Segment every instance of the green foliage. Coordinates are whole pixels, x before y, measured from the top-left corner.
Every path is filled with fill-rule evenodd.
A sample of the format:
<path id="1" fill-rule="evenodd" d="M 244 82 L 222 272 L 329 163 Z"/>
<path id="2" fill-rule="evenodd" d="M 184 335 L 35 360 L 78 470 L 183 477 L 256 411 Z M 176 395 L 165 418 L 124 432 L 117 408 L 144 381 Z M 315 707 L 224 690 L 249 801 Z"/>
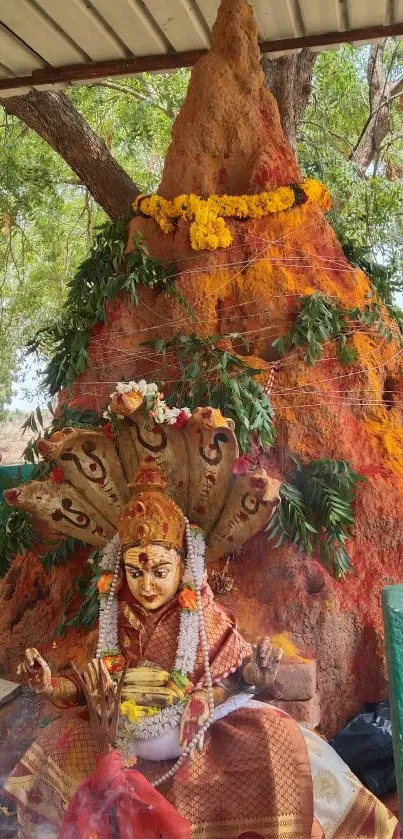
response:
<path id="1" fill-rule="evenodd" d="M 0 577 L 5 575 L 14 556 L 32 548 L 35 538 L 31 515 L 21 510 L 16 510 L 10 507 L 2 500 L 0 503 Z"/>
<path id="2" fill-rule="evenodd" d="M 376 301 L 366 304 L 362 309 L 356 308 L 346 309 L 339 305 L 337 301 L 320 292 L 316 292 L 300 299 L 301 308 L 293 324 L 285 335 L 275 340 L 272 345 L 281 356 L 291 349 L 308 348 L 303 360 L 310 366 L 314 366 L 323 356 L 323 343 L 335 341 L 335 349 L 337 357 L 343 367 L 357 362 L 358 354 L 354 347 L 348 344 L 347 334 L 354 327 L 367 327 L 374 330 L 389 343 L 394 339 L 401 343 L 403 315 L 395 306 L 387 306 L 388 312 L 396 322 L 398 329 L 394 330 L 384 321 L 380 307 Z"/>
<path id="3" fill-rule="evenodd" d="M 364 306 L 363 309 L 355 308 L 349 310 L 349 316 L 361 326 L 363 326 L 376 329 L 379 336 L 385 339 L 386 343 L 391 343 L 393 339 L 397 340 L 400 345 L 401 341 L 401 336 L 400 331 L 394 331 L 388 324 L 383 321 L 381 311 L 378 302 L 372 302 Z"/>
<path id="4" fill-rule="evenodd" d="M 0 410 L 9 403 L 13 385 L 19 377 L 19 396 L 24 385 L 32 399 L 32 377 L 36 380 L 50 352 L 46 350 L 37 363 L 30 365 L 28 375 L 23 349 L 36 330 L 59 319 L 68 288 L 68 282 L 86 256 L 91 245 L 94 230 L 106 220 L 105 213 L 99 208 L 87 189 L 57 153 L 33 131 L 29 130 L 16 118 L 3 113 L 0 122 L 0 167 L 2 175 L 0 189 Z M 115 88 L 109 89 L 105 84 L 89 87 L 72 87 L 66 94 L 84 118 L 105 142 L 110 151 L 143 192 L 154 192 L 160 179 L 165 156 L 170 140 L 171 126 L 183 100 L 189 77 L 187 69 L 167 74 L 144 74 L 115 83 Z"/>
<path id="5" fill-rule="evenodd" d="M 402 263 L 402 217 L 403 181 L 401 176 L 403 160 L 403 114 L 399 98 L 393 100 L 390 107 L 389 131 L 378 149 L 378 155 L 365 173 L 361 171 L 354 158 L 354 148 L 370 115 L 369 105 L 368 68 L 369 46 L 357 47 L 344 46 L 341 50 L 323 52 L 318 57 L 314 69 L 312 89 L 308 107 L 299 126 L 298 149 L 298 160 L 306 174 L 318 177 L 328 185 L 332 196 L 333 206 L 328 218 L 343 245 L 346 241 L 353 250 L 361 252 L 363 258 L 387 271 L 383 277 L 392 295 L 403 290 Z M 403 75 L 403 45 L 390 39 L 381 61 L 390 82 Z M 351 252 L 347 255 L 353 262 L 357 261 Z M 363 270 L 373 276 L 361 262 Z"/>
<path id="6" fill-rule="evenodd" d="M 22 510 L 15 509 L 11 507 L 3 500 L 2 493 L 3 489 L 11 489 L 18 485 L 20 481 L 17 476 L 8 476 L 2 479 L 2 488 L 0 491 L 0 578 L 6 574 L 10 564 L 15 554 L 24 552 L 32 547 L 35 539 L 35 534 L 31 515 Z"/>
<path id="7" fill-rule="evenodd" d="M 274 547 L 278 548 L 288 541 L 296 544 L 300 550 L 309 555 L 313 552 L 312 535 L 317 533 L 316 528 L 314 528 L 308 519 L 308 514 L 303 496 L 301 492 L 298 488 L 287 483 L 283 483 L 280 489 L 280 502 L 268 524 L 267 530 L 270 535 L 270 539 L 278 538 Z"/>
<path id="8" fill-rule="evenodd" d="M 395 303 L 395 298 L 398 293 L 402 291 L 402 284 L 401 279 L 397 274 L 398 268 L 396 259 L 394 257 L 389 265 L 384 265 L 380 264 L 374 260 L 368 247 L 362 247 L 355 245 L 353 241 L 345 238 L 341 242 L 345 255 L 350 262 L 363 270 L 371 282 L 374 295 L 380 299 L 386 308 L 390 317 L 395 321 L 400 332 L 403 334 L 403 312 Z"/>
<path id="9" fill-rule="evenodd" d="M 341 338 L 347 329 L 347 325 L 344 312 L 335 301 L 320 292 L 316 292 L 300 299 L 301 307 L 300 311 L 286 335 L 274 341 L 272 345 L 281 355 L 293 348 L 307 347 L 307 351 L 303 360 L 312 367 L 323 355 L 323 343 Z M 342 364 L 349 364 L 357 359 L 353 349 L 349 350 L 343 341 L 339 340 L 335 349 Z"/>
<path id="10" fill-rule="evenodd" d="M 93 574 L 90 581 L 85 573 L 81 578 L 74 579 L 72 584 L 65 597 L 62 618 L 54 634 L 55 637 L 62 637 L 69 628 L 74 628 L 83 627 L 88 630 L 94 626 L 98 616 L 98 595 L 97 584 L 100 577 L 103 573 L 103 569 L 99 567 L 100 552 L 94 551 L 89 557 L 92 567 Z M 75 603 L 77 607 L 77 600 L 79 605 L 73 615 L 71 615 L 72 608 Z"/>
<path id="11" fill-rule="evenodd" d="M 383 265 L 375 261 L 368 246 L 361 246 L 357 244 L 349 237 L 339 238 L 345 255 L 349 262 L 362 270 L 370 279 L 374 289 L 382 301 L 386 306 L 393 305 L 394 295 L 400 291 L 400 283 L 395 279 L 396 265 Z"/>
<path id="12" fill-rule="evenodd" d="M 48 548 L 46 553 L 42 554 L 41 559 L 44 568 L 48 573 L 52 567 L 58 567 L 65 564 L 70 557 L 74 555 L 75 551 L 83 548 L 87 548 L 87 544 L 71 536 L 67 537 L 59 537 L 48 543 Z"/>
<path id="13" fill-rule="evenodd" d="M 359 483 L 366 479 L 354 472 L 346 461 L 337 461 L 326 458 L 302 464 L 295 459 L 296 469 L 293 485 L 283 484 L 280 491 L 280 502 L 267 527 L 270 539 L 278 538 L 275 547 L 283 545 L 286 541 L 296 544 L 299 549 L 309 555 L 316 551 L 324 565 L 339 579 L 347 575 L 351 569 L 351 562 L 346 549 L 346 541 L 353 533 L 355 523 L 354 504 Z"/>
<path id="14" fill-rule="evenodd" d="M 227 339 L 239 338 L 238 335 L 200 337 L 194 334 L 189 336 L 179 333 L 172 340 L 157 339 L 146 344 L 153 347 L 156 352 L 168 358 L 167 369 L 173 365 L 179 367 L 179 379 L 174 385 L 166 399 L 169 406 L 187 407 L 192 411 L 200 405 L 208 405 L 221 411 L 224 416 L 233 420 L 237 437 L 241 450 L 245 451 L 249 449 L 253 436 L 256 436 L 260 446 L 264 448 L 273 444 L 275 435 L 273 423 L 273 410 L 269 399 L 261 386 L 252 378 L 258 371 L 249 367 L 232 351 L 220 348 L 219 344 Z"/>
<path id="15" fill-rule="evenodd" d="M 111 221 L 104 225 L 97 236 L 89 256 L 81 265 L 69 284 L 67 299 L 60 319 L 51 325 L 40 329 L 28 347 L 28 353 L 43 351 L 52 352 L 52 357 L 45 372 L 44 385 L 53 396 L 62 388 L 70 388 L 75 378 L 85 371 L 87 360 L 87 351 L 92 329 L 95 325 L 105 323 L 107 319 L 107 303 L 123 294 L 127 294 L 131 302 L 138 305 L 138 286 L 152 288 L 159 292 L 169 294 L 183 304 L 184 299 L 171 278 L 172 268 L 164 265 L 149 256 L 140 233 L 135 237 L 133 253 L 125 254 L 128 216 L 124 216 L 117 221 Z"/>

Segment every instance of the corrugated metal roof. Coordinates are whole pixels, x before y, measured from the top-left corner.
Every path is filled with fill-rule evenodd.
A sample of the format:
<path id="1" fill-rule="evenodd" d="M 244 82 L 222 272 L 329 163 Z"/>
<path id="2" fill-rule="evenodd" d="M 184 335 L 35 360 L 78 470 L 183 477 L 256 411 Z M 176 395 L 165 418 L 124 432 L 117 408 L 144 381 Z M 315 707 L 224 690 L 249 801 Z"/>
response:
<path id="1" fill-rule="evenodd" d="M 0 0 L 0 95 L 13 95 L 26 92 L 31 88 L 62 87 L 69 83 L 85 82 L 88 69 L 88 81 L 112 75 L 127 75 L 146 69 L 161 70 L 190 65 L 210 46 L 211 28 L 216 16 L 220 0 Z M 258 21 L 262 51 L 277 55 L 306 46 L 318 49 L 334 46 L 343 41 L 367 41 L 381 38 L 386 34 L 403 35 L 403 0 L 251 0 Z"/>

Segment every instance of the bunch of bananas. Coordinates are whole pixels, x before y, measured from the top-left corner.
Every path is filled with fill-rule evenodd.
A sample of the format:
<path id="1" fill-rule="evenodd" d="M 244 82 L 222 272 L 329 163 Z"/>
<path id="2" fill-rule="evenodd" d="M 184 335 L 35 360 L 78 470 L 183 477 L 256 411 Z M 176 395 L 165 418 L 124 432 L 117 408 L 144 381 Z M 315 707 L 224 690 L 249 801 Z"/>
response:
<path id="1" fill-rule="evenodd" d="M 178 703 L 181 699 L 181 693 L 176 686 L 170 679 L 170 673 L 162 669 L 155 665 L 141 665 L 127 670 L 122 691 L 122 701 L 131 700 L 140 706 L 151 706 L 161 708 Z"/>

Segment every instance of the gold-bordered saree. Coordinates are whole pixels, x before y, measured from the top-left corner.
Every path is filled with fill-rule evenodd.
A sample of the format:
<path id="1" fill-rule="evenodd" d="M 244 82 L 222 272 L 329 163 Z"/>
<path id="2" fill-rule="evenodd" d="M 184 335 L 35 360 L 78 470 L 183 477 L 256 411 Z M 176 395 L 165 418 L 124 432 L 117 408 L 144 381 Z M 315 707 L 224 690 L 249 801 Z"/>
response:
<path id="1" fill-rule="evenodd" d="M 252 702 L 214 723 L 207 734 L 204 749 L 187 762 L 161 791 L 191 823 L 193 839 L 321 839 L 395 839 L 399 836 L 397 822 L 357 781 L 345 780 L 333 750 L 315 735 L 304 731 L 285 713 L 270 706 Z M 50 724 L 22 757 L 6 784 L 6 790 L 17 800 L 19 807 L 20 839 L 55 839 L 69 802 L 78 784 L 94 771 L 96 748 L 85 709 L 77 708 L 64 713 L 63 719 Z M 179 613 L 176 598 L 156 614 L 144 613 L 124 588 L 120 594 L 119 638 L 131 667 L 141 658 L 146 658 L 169 670 L 173 667 L 179 627 Z M 250 653 L 250 647 L 237 632 L 233 622 L 214 601 L 211 591 L 206 587 L 203 593 L 203 611 L 210 652 L 211 670 L 215 683 L 237 668 Z M 151 782 L 172 767 L 172 761 L 138 761 L 136 766 Z M 326 780 L 322 770 L 334 757 L 336 761 L 334 772 L 343 783 L 341 799 L 329 776 Z M 202 662 L 198 660 L 193 677 L 194 684 L 203 684 Z M 320 806 L 314 818 L 314 792 Z"/>

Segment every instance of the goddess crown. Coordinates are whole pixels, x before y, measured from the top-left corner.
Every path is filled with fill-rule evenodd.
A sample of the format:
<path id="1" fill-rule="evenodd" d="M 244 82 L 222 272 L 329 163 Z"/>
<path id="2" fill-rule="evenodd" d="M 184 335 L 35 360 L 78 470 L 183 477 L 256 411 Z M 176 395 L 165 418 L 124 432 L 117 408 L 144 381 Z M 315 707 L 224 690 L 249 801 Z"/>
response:
<path id="1" fill-rule="evenodd" d="M 154 458 L 150 456 L 143 460 L 130 486 L 133 492 L 133 497 L 124 507 L 118 517 L 118 533 L 122 548 L 141 546 L 151 542 L 179 550 L 183 548 L 185 528 L 185 521 L 183 513 L 176 503 L 164 493 L 168 483 L 157 464 Z"/>

